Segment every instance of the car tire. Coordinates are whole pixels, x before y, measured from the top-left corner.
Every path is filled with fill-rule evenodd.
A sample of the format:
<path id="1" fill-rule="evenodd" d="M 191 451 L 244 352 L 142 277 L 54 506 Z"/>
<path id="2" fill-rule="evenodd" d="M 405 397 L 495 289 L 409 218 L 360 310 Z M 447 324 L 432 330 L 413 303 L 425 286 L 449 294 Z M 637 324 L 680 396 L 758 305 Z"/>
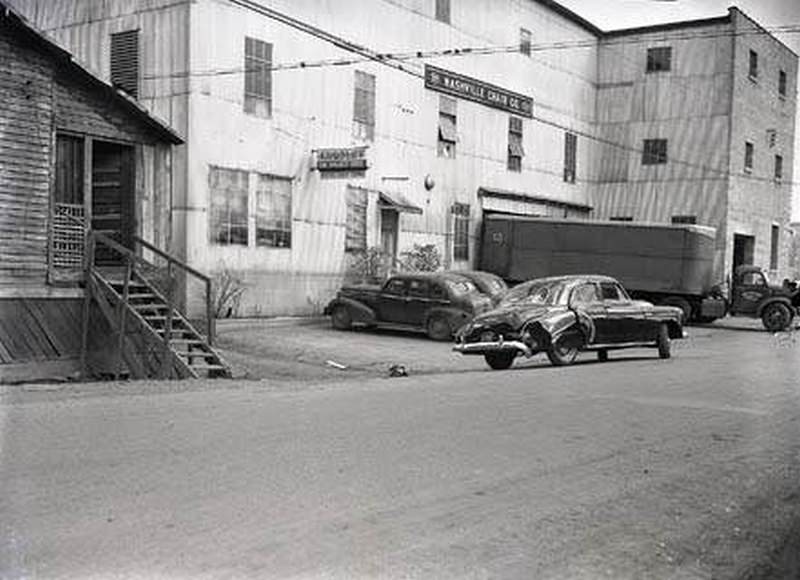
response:
<path id="1" fill-rule="evenodd" d="M 347 307 L 343 305 L 336 305 L 331 313 L 331 323 L 334 328 L 340 330 L 348 330 L 352 328 L 352 317 Z"/>
<path id="2" fill-rule="evenodd" d="M 777 302 L 767 305 L 764 309 L 761 316 L 763 325 L 769 332 L 776 332 L 784 330 L 790 326 L 793 316 L 791 310 L 785 304 Z"/>
<path id="3" fill-rule="evenodd" d="M 485 361 L 492 370 L 505 370 L 511 367 L 516 356 L 516 353 L 512 351 L 500 351 L 498 352 L 489 352 L 484 354 Z"/>
<path id="4" fill-rule="evenodd" d="M 433 316 L 428 321 L 426 326 L 427 334 L 431 339 L 438 341 L 446 341 L 452 339 L 453 331 L 449 322 L 443 316 Z"/>
<path id="5" fill-rule="evenodd" d="M 671 357 L 671 340 L 669 334 L 669 330 L 667 324 L 661 324 L 659 327 L 657 339 L 657 346 L 659 357 L 662 359 L 667 359 Z"/>
<path id="6" fill-rule="evenodd" d="M 672 296 L 666 298 L 661 301 L 661 305 L 677 307 L 682 310 L 683 314 L 682 322 L 684 325 L 693 320 L 692 315 L 692 308 L 689 302 L 684 298 Z"/>
<path id="7" fill-rule="evenodd" d="M 602 362 L 607 362 L 609 358 L 609 354 L 608 350 L 604 349 L 597 351 L 597 356 L 599 361 Z"/>
<path id="8" fill-rule="evenodd" d="M 575 360 L 581 348 L 583 340 L 580 334 L 572 332 L 559 336 L 556 340 L 547 350 L 547 356 L 553 366 L 564 366 L 572 364 Z"/>

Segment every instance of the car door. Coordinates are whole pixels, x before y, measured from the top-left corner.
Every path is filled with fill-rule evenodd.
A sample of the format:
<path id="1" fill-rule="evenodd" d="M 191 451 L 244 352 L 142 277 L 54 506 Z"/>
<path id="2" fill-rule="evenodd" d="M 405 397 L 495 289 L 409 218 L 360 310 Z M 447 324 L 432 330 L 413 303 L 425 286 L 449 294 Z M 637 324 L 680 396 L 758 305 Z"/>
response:
<path id="1" fill-rule="evenodd" d="M 610 342 L 607 309 L 600 297 L 597 285 L 593 282 L 585 282 L 574 288 L 570 300 L 570 306 L 581 315 L 585 315 L 589 318 L 594 329 L 594 336 L 591 343 L 604 344 Z"/>
<path id="2" fill-rule="evenodd" d="M 393 278 L 386 283 L 378 299 L 378 311 L 380 320 L 385 322 L 396 323 L 404 323 L 406 314 L 407 280 L 400 278 Z"/>
<path id="3" fill-rule="evenodd" d="M 769 294 L 769 288 L 762 273 L 755 271 L 742 273 L 734 288 L 733 307 L 733 311 L 738 314 L 751 315 L 755 315 L 759 305 L 764 298 Z"/>
<path id="4" fill-rule="evenodd" d="M 630 299 L 622 288 L 616 282 L 606 281 L 601 281 L 599 285 L 601 296 L 606 308 L 609 342 L 618 343 L 639 342 L 645 340 L 646 329 L 643 324 L 644 318 L 641 306 Z"/>
<path id="5" fill-rule="evenodd" d="M 422 326 L 426 323 L 427 313 L 431 306 L 430 289 L 429 281 L 422 279 L 410 279 L 408 282 L 408 287 L 405 318 L 407 323 L 417 326 Z"/>

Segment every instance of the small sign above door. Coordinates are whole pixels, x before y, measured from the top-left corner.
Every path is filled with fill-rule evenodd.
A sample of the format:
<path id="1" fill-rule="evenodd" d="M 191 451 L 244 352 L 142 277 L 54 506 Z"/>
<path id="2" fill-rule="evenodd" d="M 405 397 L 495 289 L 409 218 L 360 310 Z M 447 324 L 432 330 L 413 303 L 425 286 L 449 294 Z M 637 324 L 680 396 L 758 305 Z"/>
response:
<path id="1" fill-rule="evenodd" d="M 322 172 L 333 171 L 362 171 L 366 170 L 368 166 L 366 156 L 367 146 L 359 146 L 361 147 L 343 148 L 328 148 L 316 150 L 316 169 Z"/>

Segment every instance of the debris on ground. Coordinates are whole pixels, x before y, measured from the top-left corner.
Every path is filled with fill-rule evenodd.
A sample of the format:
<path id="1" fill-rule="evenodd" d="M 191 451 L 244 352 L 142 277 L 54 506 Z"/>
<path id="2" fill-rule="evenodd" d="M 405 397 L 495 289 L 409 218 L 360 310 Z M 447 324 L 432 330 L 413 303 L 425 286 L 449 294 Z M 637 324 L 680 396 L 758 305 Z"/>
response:
<path id="1" fill-rule="evenodd" d="M 332 360 L 327 360 L 326 359 L 325 364 L 331 367 L 341 370 L 345 370 L 348 368 L 346 365 L 336 362 Z"/>
<path id="2" fill-rule="evenodd" d="M 389 377 L 407 377 L 408 373 L 404 365 L 394 364 L 389 367 Z"/>

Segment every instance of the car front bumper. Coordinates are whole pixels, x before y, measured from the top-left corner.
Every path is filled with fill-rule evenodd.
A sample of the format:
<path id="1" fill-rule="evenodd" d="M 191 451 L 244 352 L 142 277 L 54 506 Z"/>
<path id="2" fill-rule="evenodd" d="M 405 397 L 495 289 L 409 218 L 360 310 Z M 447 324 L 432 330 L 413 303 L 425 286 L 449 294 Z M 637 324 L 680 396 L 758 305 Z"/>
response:
<path id="1" fill-rule="evenodd" d="M 511 351 L 520 352 L 527 357 L 534 355 L 532 349 L 524 342 L 517 340 L 505 340 L 501 337 L 496 341 L 492 341 L 474 342 L 468 343 L 462 340 L 456 343 L 453 347 L 453 351 L 466 355 L 471 354 L 479 355 L 494 352 Z"/>

